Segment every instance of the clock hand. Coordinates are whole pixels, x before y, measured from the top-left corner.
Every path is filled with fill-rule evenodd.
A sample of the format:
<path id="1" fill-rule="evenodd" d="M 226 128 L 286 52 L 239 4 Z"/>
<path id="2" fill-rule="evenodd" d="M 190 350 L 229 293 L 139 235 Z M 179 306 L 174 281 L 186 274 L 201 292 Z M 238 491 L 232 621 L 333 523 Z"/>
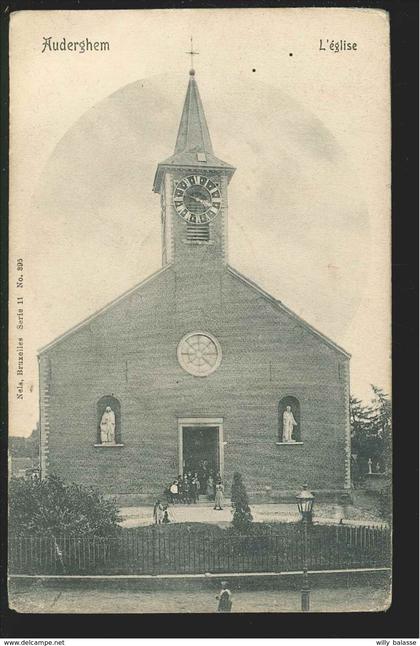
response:
<path id="1" fill-rule="evenodd" d="M 212 203 L 206 200 L 202 200 L 201 198 L 200 202 L 204 205 L 208 207 L 209 207 L 213 204 Z"/>
<path id="2" fill-rule="evenodd" d="M 194 200 L 204 205 L 209 207 L 211 206 L 211 202 L 208 202 L 208 201 L 198 197 L 192 195 L 188 196 L 190 197 Z"/>

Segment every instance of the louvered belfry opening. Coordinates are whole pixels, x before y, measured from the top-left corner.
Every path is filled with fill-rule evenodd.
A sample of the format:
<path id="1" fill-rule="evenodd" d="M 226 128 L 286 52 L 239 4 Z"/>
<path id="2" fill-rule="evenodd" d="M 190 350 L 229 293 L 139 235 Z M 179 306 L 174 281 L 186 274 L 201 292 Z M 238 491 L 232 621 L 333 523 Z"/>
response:
<path id="1" fill-rule="evenodd" d="M 210 239 L 210 233 L 209 222 L 204 224 L 187 224 L 187 240 L 193 242 L 208 242 Z"/>

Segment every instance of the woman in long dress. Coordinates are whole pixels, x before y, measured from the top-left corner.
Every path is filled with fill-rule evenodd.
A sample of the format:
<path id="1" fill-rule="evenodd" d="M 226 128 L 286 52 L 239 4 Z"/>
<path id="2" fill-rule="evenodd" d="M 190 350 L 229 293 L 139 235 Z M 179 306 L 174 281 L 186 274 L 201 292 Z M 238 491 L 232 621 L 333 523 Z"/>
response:
<path id="1" fill-rule="evenodd" d="M 157 506 L 156 515 L 156 523 L 158 524 L 162 524 L 163 519 L 164 515 L 164 511 L 162 503 L 159 500 L 159 505 Z"/>
<path id="2" fill-rule="evenodd" d="M 223 509 L 224 497 L 224 487 L 221 481 L 219 481 L 216 485 L 215 504 L 214 509 L 217 510 L 221 510 Z"/>
<path id="3" fill-rule="evenodd" d="M 160 500 L 156 500 L 153 511 L 154 524 L 162 524 L 164 513 L 163 505 L 162 504 Z"/>

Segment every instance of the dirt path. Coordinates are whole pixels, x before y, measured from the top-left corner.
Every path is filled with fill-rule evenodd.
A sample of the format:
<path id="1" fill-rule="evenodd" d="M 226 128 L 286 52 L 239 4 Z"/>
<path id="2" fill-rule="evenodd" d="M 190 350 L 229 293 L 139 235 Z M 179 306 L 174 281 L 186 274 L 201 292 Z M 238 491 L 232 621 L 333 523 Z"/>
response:
<path id="1" fill-rule="evenodd" d="M 216 612 L 215 590 L 162 591 L 149 591 L 130 589 L 105 589 L 99 585 L 95 588 L 84 589 L 80 587 L 70 589 L 63 586 L 61 590 L 41 584 L 26 588 L 17 588 L 10 590 L 10 605 L 19 612 L 46 613 L 156 613 L 160 612 L 175 613 L 203 612 L 210 613 Z M 387 594 L 385 590 L 373 587 L 356 587 L 352 588 L 324 588 L 311 591 L 311 611 L 316 612 L 351 612 L 383 610 L 387 607 Z M 300 612 L 300 593 L 292 590 L 242 591 L 233 591 L 233 612 Z"/>

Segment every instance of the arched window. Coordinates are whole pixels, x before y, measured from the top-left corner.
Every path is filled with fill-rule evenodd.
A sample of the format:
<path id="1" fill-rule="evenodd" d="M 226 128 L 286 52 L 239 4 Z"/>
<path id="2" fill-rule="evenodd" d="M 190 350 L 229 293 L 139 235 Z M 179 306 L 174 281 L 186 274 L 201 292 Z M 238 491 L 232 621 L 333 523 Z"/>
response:
<path id="1" fill-rule="evenodd" d="M 104 395 L 97 403 L 97 445 L 111 446 L 117 444 L 121 444 L 121 406 L 119 400 L 112 395 Z"/>
<path id="2" fill-rule="evenodd" d="M 298 399 L 292 396 L 287 396 L 280 399 L 278 410 L 278 441 L 281 443 L 290 443 L 301 442 L 301 424 L 300 405 Z"/>

